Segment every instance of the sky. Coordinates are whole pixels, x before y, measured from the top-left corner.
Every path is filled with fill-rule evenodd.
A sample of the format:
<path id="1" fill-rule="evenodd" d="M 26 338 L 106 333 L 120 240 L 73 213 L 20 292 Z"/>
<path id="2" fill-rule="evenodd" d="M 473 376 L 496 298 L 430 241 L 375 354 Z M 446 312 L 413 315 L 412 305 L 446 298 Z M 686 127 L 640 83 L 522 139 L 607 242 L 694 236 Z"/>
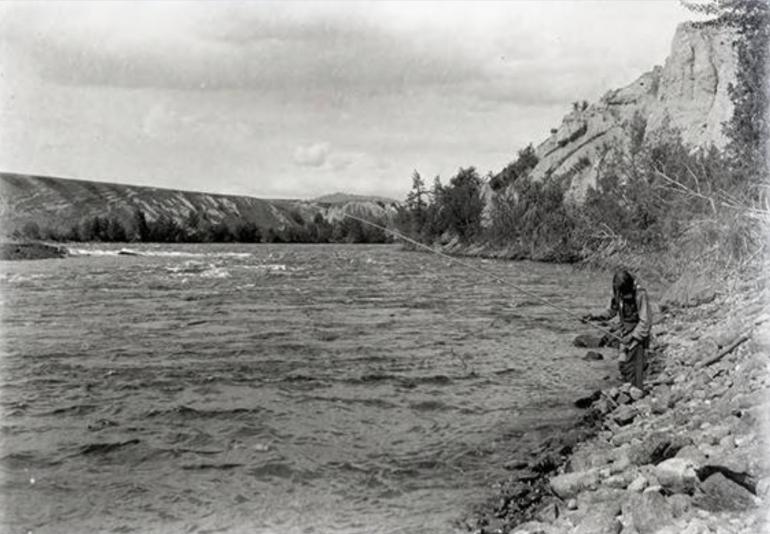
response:
<path id="1" fill-rule="evenodd" d="M 6 171 L 271 198 L 309 198 L 338 191 L 403 199 L 416 169 L 430 183 L 438 174 L 445 183 L 460 167 L 475 166 L 482 175 L 502 169 L 525 145 L 542 141 L 576 100 L 595 101 L 609 89 L 623 86 L 665 59 L 677 24 L 693 16 L 675 0 L 539 1 L 495 2 L 154 2 L 0 3 L 0 170 Z"/>

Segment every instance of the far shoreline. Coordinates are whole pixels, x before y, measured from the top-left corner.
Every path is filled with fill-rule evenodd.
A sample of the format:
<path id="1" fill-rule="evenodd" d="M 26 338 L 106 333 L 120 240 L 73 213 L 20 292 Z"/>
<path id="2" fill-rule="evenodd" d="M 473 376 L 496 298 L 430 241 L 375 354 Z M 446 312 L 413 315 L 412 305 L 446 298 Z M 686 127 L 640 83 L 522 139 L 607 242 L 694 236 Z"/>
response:
<path id="1" fill-rule="evenodd" d="M 5 242 L 0 244 L 0 260 L 7 261 L 35 260 L 46 259 L 59 259 L 67 257 L 69 253 L 66 247 L 39 242 Z"/>

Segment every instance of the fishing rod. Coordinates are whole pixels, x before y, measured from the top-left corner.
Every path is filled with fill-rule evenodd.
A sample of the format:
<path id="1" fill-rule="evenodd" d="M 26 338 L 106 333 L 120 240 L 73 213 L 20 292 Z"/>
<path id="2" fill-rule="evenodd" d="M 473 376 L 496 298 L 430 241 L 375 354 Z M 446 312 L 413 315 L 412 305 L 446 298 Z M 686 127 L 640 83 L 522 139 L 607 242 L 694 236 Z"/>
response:
<path id="1" fill-rule="evenodd" d="M 575 319 L 621 342 L 623 341 L 621 337 L 607 329 L 586 321 L 581 317 L 568 309 L 553 303 L 542 297 L 509 281 L 498 276 L 493 273 L 445 253 L 437 250 L 430 246 L 409 237 L 397 231 L 356 216 L 343 212 L 343 216 L 384 231 L 393 235 L 420 248 L 427 250 L 449 261 L 486 276 L 503 285 L 508 286 L 546 305 L 563 312 Z"/>

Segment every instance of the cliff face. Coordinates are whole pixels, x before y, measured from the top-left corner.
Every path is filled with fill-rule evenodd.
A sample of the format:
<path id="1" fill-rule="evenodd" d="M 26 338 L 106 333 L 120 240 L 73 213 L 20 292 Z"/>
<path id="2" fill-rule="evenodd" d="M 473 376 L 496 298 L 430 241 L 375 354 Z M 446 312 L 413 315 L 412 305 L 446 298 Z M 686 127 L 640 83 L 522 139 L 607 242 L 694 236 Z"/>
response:
<path id="1" fill-rule="evenodd" d="M 243 196 L 225 195 L 47 177 L 0 173 L 0 235 L 8 236 L 28 223 L 34 223 L 41 228 L 68 229 L 82 221 L 97 216 L 115 215 L 129 219 L 136 209 L 141 209 L 149 220 L 155 220 L 164 214 L 183 226 L 191 212 L 204 213 L 212 223 L 225 222 L 251 222 L 261 229 L 283 229 L 298 225 L 300 221 L 311 222 L 318 213 L 329 221 L 339 220 L 345 211 L 370 220 L 382 222 L 390 219 L 396 212 L 396 203 L 379 200 L 366 201 L 362 199 L 349 202 L 318 202 L 294 200 L 268 200 Z"/>
<path id="2" fill-rule="evenodd" d="M 721 148 L 728 142 L 722 131 L 722 123 L 732 118 L 733 106 L 728 93 L 728 85 L 736 79 L 737 59 L 733 43 L 736 35 L 730 30 L 720 26 L 689 23 L 679 25 L 674 37 L 670 54 L 663 67 L 657 66 L 626 87 L 607 92 L 597 103 L 577 106 L 536 150 L 539 161 L 531 176 L 538 180 L 567 173 L 572 174 L 570 196 L 581 200 L 589 186 L 593 186 L 608 150 L 618 147 L 626 148 L 630 145 L 633 131 L 642 132 L 644 140 L 653 138 L 672 128 L 679 130 L 685 143 L 695 146 L 707 146 L 711 144 Z"/>

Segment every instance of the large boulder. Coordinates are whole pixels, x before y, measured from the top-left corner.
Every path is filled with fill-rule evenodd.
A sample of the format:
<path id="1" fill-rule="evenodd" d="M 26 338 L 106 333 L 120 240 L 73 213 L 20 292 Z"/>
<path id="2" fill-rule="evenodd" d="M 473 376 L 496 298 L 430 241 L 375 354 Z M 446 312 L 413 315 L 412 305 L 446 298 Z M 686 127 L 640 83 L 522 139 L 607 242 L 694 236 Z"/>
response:
<path id="1" fill-rule="evenodd" d="M 560 498 L 566 500 L 587 489 L 595 489 L 599 482 L 599 475 L 598 470 L 592 469 L 591 470 L 566 473 L 551 477 L 550 484 L 553 491 Z"/>
<path id="2" fill-rule="evenodd" d="M 623 426 L 631 423 L 635 418 L 638 414 L 637 410 L 633 407 L 628 405 L 622 405 L 615 410 L 612 415 L 613 420 L 619 425 Z"/>
<path id="3" fill-rule="evenodd" d="M 618 518 L 620 507 L 617 503 L 603 503 L 591 507 L 582 519 L 573 532 L 575 534 L 618 534 L 622 529 L 622 525 Z"/>
<path id="4" fill-rule="evenodd" d="M 690 496 L 683 494 L 672 494 L 667 500 L 671 508 L 673 514 L 675 518 L 682 517 L 691 509 L 692 503 L 692 499 Z"/>
<path id="5" fill-rule="evenodd" d="M 694 504 L 701 508 L 712 511 L 743 511 L 753 508 L 757 505 L 757 501 L 752 493 L 744 487 L 732 481 L 721 473 L 716 472 L 700 483 L 698 490 L 694 498 Z"/>
<path id="6" fill-rule="evenodd" d="M 674 515 L 671 506 L 663 495 L 656 491 L 651 491 L 640 494 L 634 494 L 623 506 L 623 516 L 628 519 L 639 534 L 651 534 L 664 527 L 674 519 Z"/>
<path id="7" fill-rule="evenodd" d="M 673 493 L 690 493 L 694 490 L 698 480 L 697 473 L 697 466 L 692 460 L 685 458 L 671 458 L 662 462 L 655 467 L 654 473 L 660 485 L 667 490 Z"/>
<path id="8" fill-rule="evenodd" d="M 687 445 L 679 450 L 676 455 L 676 457 L 692 461 L 694 463 L 697 465 L 703 465 L 707 459 L 703 452 L 699 449 L 693 445 Z"/>
<path id="9" fill-rule="evenodd" d="M 630 449 L 628 454 L 631 461 L 634 465 L 656 464 L 673 457 L 685 446 L 692 444 L 692 440 L 687 436 L 671 434 L 664 432 L 655 432 L 646 437 L 641 443 L 633 445 Z"/>

